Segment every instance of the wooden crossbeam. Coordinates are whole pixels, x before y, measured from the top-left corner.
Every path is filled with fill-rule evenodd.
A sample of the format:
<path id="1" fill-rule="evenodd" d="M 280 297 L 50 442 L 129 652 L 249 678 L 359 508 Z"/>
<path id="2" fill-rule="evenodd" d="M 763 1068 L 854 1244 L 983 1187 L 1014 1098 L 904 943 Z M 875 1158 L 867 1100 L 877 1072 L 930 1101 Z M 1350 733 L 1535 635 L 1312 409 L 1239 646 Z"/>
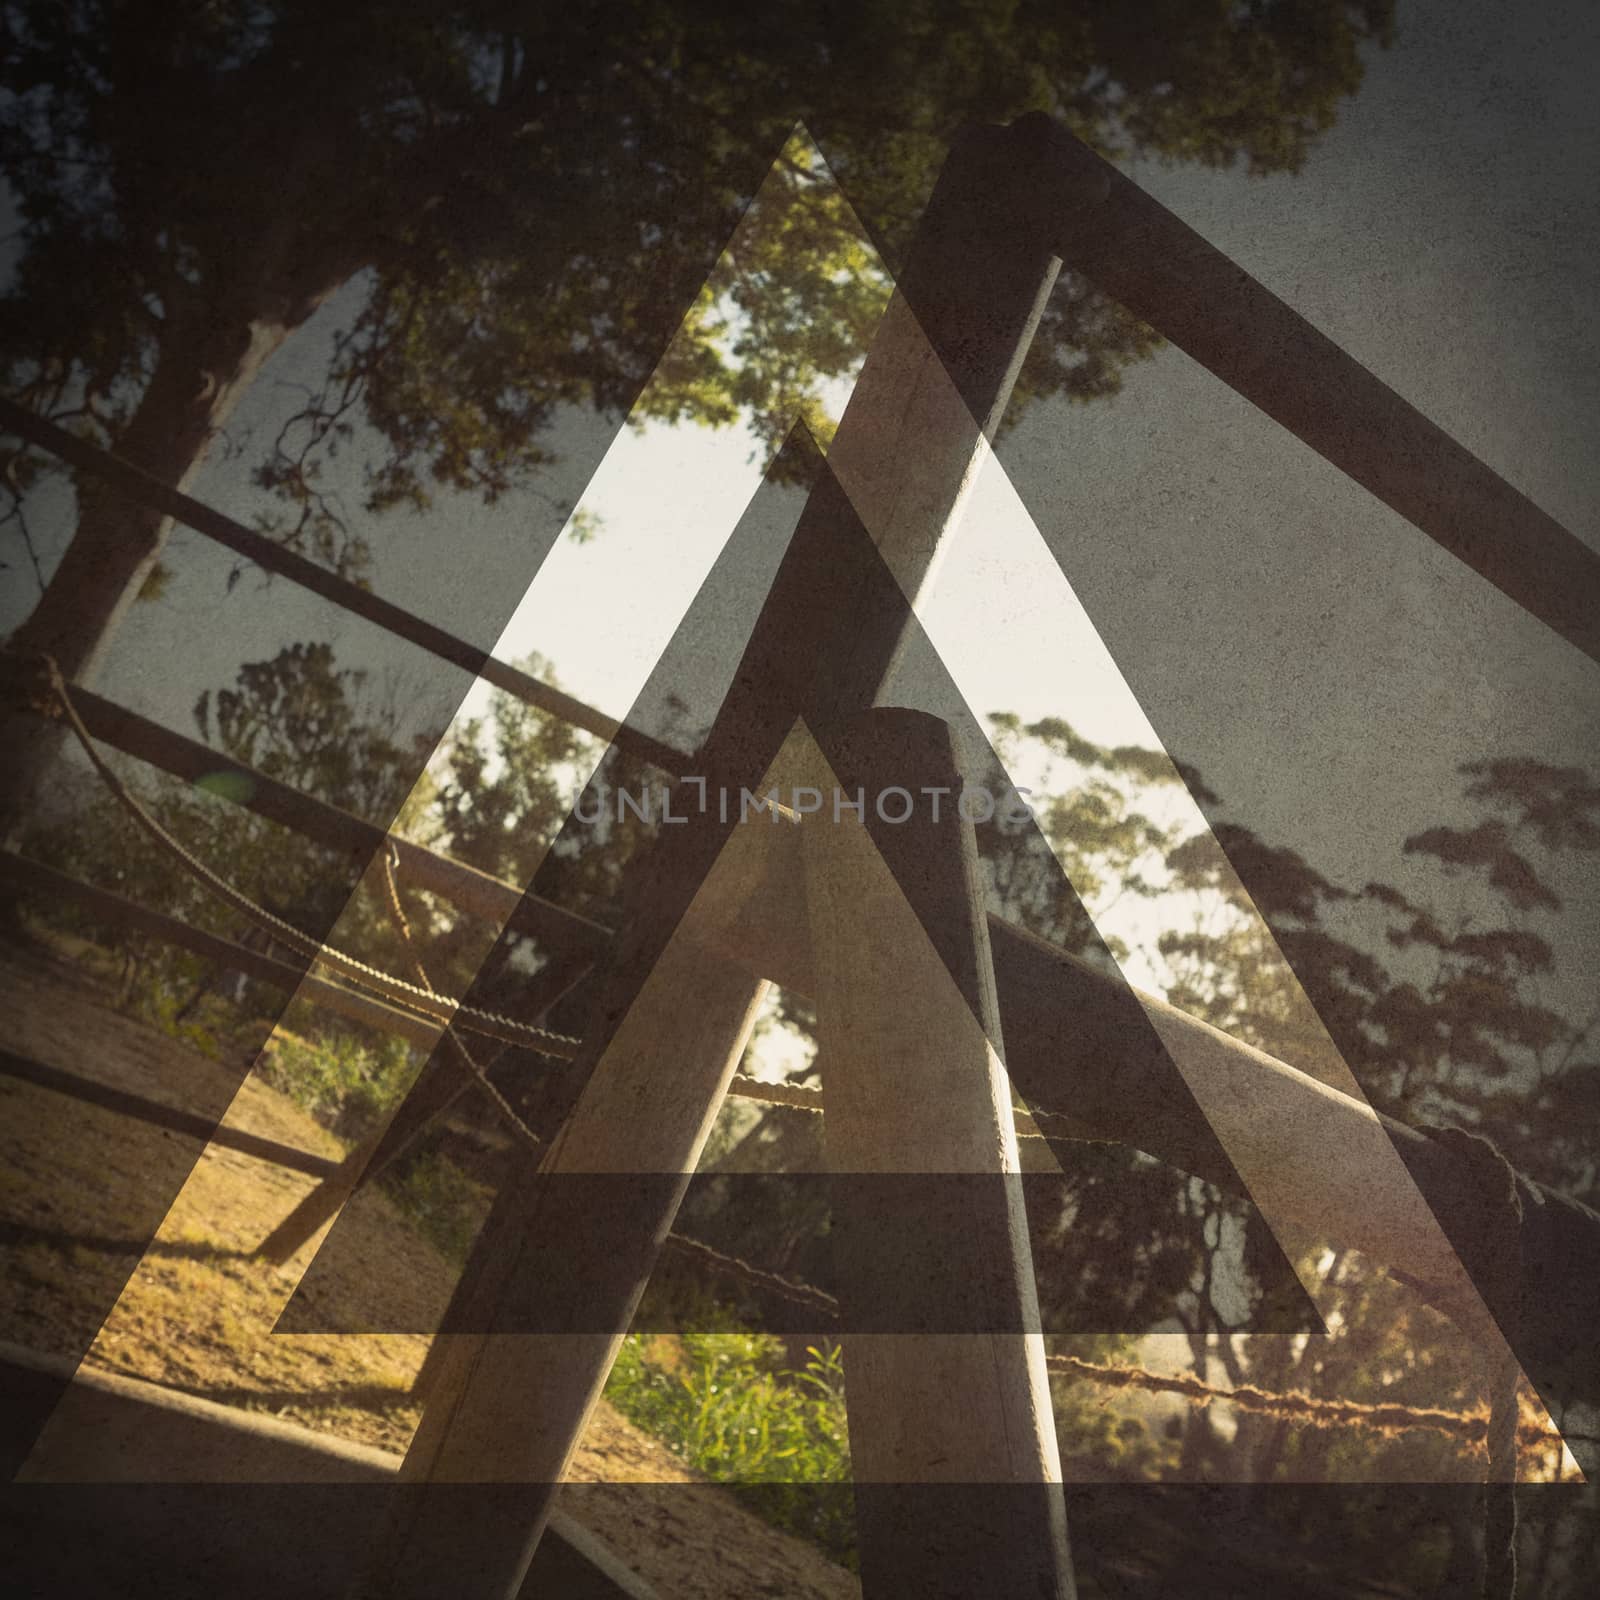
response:
<path id="1" fill-rule="evenodd" d="M 1600 554 L 1543 511 L 1207 240 L 1055 121 L 1041 114 L 1025 119 L 1052 153 L 1037 193 L 1039 212 L 1064 263 L 1086 277 L 1335 466 L 1593 660 L 1600 660 Z"/>
<path id="2" fill-rule="evenodd" d="M 685 754 L 647 734 L 620 723 L 575 698 L 303 556 L 34 413 L 8 397 L 0 396 L 0 429 L 13 434 L 236 553 L 253 563 L 455 666 L 673 775 L 681 770 Z"/>
<path id="3" fill-rule="evenodd" d="M 1070 1598 L 1074 1591 L 1059 1460 L 1007 1074 L 1001 1062 L 1000 1021 L 973 829 L 952 802 L 935 821 L 927 804 L 886 831 L 852 815 L 813 814 L 804 821 L 805 903 L 817 983 L 827 1164 L 835 1179 L 832 1240 L 840 1281 L 843 1356 L 862 1577 L 866 1592 L 955 1599 L 982 1594 Z M 962 777 L 947 725 L 925 714 L 897 709 L 867 713 L 836 746 L 814 782 L 823 793 L 961 791 Z M 884 831 L 893 836 L 895 867 L 879 851 Z"/>

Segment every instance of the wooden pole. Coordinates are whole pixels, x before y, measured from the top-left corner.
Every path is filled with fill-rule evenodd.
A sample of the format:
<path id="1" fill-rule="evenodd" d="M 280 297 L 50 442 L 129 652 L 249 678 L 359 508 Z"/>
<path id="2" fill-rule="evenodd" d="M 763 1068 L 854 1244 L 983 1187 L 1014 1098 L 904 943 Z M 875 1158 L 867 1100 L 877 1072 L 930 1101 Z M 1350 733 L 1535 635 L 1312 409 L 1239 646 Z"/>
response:
<path id="1" fill-rule="evenodd" d="M 368 1592 L 393 1600 L 447 1592 L 486 1599 L 516 1595 L 581 1432 L 595 1403 L 732 1072 L 765 985 L 693 948 L 691 915 L 636 999 L 612 1035 L 610 1044 L 577 1063 L 588 1081 L 540 1174 L 547 1182 L 503 1195 L 467 1274 L 470 1327 L 510 1329 L 527 1317 L 529 1286 L 542 1278 L 537 1326 L 551 1330 L 566 1313 L 578 1331 L 522 1338 L 508 1331 L 452 1336 L 404 1470 L 419 1498 L 395 1523 Z M 994 127 L 970 133 L 948 160 L 907 267 L 905 306 L 891 306 L 832 446 L 845 492 L 865 498 L 869 485 L 881 496 L 859 514 L 889 568 L 912 600 L 922 591 L 997 424 L 1055 278 L 1055 258 L 1030 232 L 1019 238 L 1017 195 L 1038 152 L 1032 133 Z M 527 1521 L 465 1520 L 448 1497 L 430 1508 L 427 1491 L 463 1479 L 527 1484 Z M 620 1212 L 559 1198 L 561 1177 L 606 1174 L 661 1175 Z M 871 641 L 869 680 L 848 686 L 857 707 L 869 707 L 886 677 L 897 639 Z M 647 898 L 637 923 L 647 929 L 653 914 Z M 687 838 L 661 847 L 688 856 Z"/>
<path id="2" fill-rule="evenodd" d="M 817 787 L 863 798 L 869 821 L 827 806 L 805 821 L 806 900 L 817 986 L 828 1166 L 836 1176 L 833 1227 L 844 1329 L 842 1340 L 864 1595 L 957 1599 L 982 1594 L 1069 1598 L 1074 1594 L 1060 1468 L 1023 1199 L 1009 1081 L 1000 1057 L 1000 1023 L 974 832 L 956 807 L 962 779 L 947 725 L 923 712 L 880 709 L 861 719 L 830 752 L 835 770 Z M 932 788 L 947 796 L 936 821 L 926 794 Z M 904 822 L 887 823 L 907 802 L 916 799 Z M 874 838 L 894 848 L 893 870 Z"/>

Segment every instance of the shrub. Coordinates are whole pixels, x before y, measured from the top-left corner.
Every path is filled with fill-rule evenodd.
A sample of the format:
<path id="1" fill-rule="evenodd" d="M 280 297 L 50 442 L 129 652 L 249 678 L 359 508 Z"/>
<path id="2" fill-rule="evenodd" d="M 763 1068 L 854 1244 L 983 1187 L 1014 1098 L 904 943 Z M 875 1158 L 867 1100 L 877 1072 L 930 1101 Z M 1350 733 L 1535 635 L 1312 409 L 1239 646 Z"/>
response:
<path id="1" fill-rule="evenodd" d="M 445 1258 L 463 1264 L 488 1210 L 488 1192 L 450 1160 L 434 1152 L 424 1152 L 409 1160 L 398 1163 L 385 1177 L 384 1186 L 394 1203 Z"/>
<path id="2" fill-rule="evenodd" d="M 314 1040 L 280 1033 L 263 1067 L 265 1080 L 343 1138 L 357 1140 L 373 1129 L 385 1111 L 400 1101 L 417 1070 L 408 1046 L 401 1038 L 385 1037 L 374 1047 L 345 1032 L 329 1032 Z"/>

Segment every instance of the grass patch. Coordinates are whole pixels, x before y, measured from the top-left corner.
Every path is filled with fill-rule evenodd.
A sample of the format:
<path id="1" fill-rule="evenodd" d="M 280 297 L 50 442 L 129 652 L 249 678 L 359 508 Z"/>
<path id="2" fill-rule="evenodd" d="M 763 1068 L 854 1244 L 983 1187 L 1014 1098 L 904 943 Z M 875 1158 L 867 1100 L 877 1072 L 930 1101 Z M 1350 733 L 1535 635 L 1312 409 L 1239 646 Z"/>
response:
<path id="1" fill-rule="evenodd" d="M 489 1192 L 449 1159 L 432 1152 L 424 1152 L 414 1158 L 398 1162 L 382 1179 L 384 1189 L 399 1209 L 447 1260 L 463 1264 L 489 1208 Z"/>
<path id="2" fill-rule="evenodd" d="M 628 1335 L 606 1388 L 606 1398 L 634 1424 L 655 1436 L 706 1478 L 737 1487 L 740 1499 L 771 1524 L 815 1543 L 833 1560 L 854 1569 L 856 1560 L 842 1364 L 838 1346 L 811 1347 L 799 1372 L 786 1367 L 783 1341 L 769 1335 L 748 1332 L 685 1333 L 670 1338 Z"/>

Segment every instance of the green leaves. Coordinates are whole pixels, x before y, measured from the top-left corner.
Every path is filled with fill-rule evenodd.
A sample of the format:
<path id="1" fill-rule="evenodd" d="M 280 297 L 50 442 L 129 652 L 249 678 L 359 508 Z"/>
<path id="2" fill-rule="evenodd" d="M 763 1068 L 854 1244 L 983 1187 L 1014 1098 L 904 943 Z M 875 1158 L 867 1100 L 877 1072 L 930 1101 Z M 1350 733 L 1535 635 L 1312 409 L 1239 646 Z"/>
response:
<path id="1" fill-rule="evenodd" d="M 786 1364 L 783 1342 L 768 1334 L 687 1333 L 675 1338 L 627 1336 L 605 1392 L 606 1398 L 635 1423 L 663 1441 L 689 1465 L 712 1480 L 756 1490 L 742 1495 L 779 1526 L 814 1540 L 835 1559 L 854 1565 L 854 1540 L 848 1498 L 812 1492 L 819 1486 L 851 1482 L 841 1354 L 837 1345 L 808 1347 L 799 1370 Z"/>
<path id="2" fill-rule="evenodd" d="M 951 0 L 867 0 L 852 7 L 635 5 L 607 20 L 583 8 L 350 4 L 332 13 L 305 3 L 135 5 L 14 0 L 0 9 L 0 149 L 22 219 L 22 261 L 0 304 L 5 388 L 51 413 L 83 405 L 98 440 L 116 446 L 175 350 L 267 328 L 294 330 L 342 286 L 364 277 L 366 293 L 299 417 L 307 430 L 273 450 L 260 479 L 298 510 L 277 531 L 343 560 L 339 512 L 320 496 L 313 450 L 331 452 L 359 420 L 383 441 L 367 485 L 369 510 L 426 505 L 435 484 L 497 498 L 541 466 L 557 409 L 580 404 L 623 416 L 655 373 L 645 415 L 718 427 L 741 416 L 771 445 L 799 414 L 825 441 L 832 423 L 820 394 L 859 362 L 893 268 L 956 130 L 1047 109 L 1103 149 L 1291 172 L 1361 79 L 1363 46 L 1387 37 L 1392 0 L 1267 0 L 1248 6 L 1157 0 L 1126 7 Z M 1102 396 L 1156 342 L 1148 330 L 1070 276 L 1054 299 L 1019 395 Z M 815 151 L 783 144 L 798 121 L 810 128 L 845 194 L 823 180 Z M 694 298 L 730 235 L 736 244 L 710 297 Z M 756 226 L 736 227 L 758 189 Z M 234 373 L 204 374 L 223 393 Z"/>

